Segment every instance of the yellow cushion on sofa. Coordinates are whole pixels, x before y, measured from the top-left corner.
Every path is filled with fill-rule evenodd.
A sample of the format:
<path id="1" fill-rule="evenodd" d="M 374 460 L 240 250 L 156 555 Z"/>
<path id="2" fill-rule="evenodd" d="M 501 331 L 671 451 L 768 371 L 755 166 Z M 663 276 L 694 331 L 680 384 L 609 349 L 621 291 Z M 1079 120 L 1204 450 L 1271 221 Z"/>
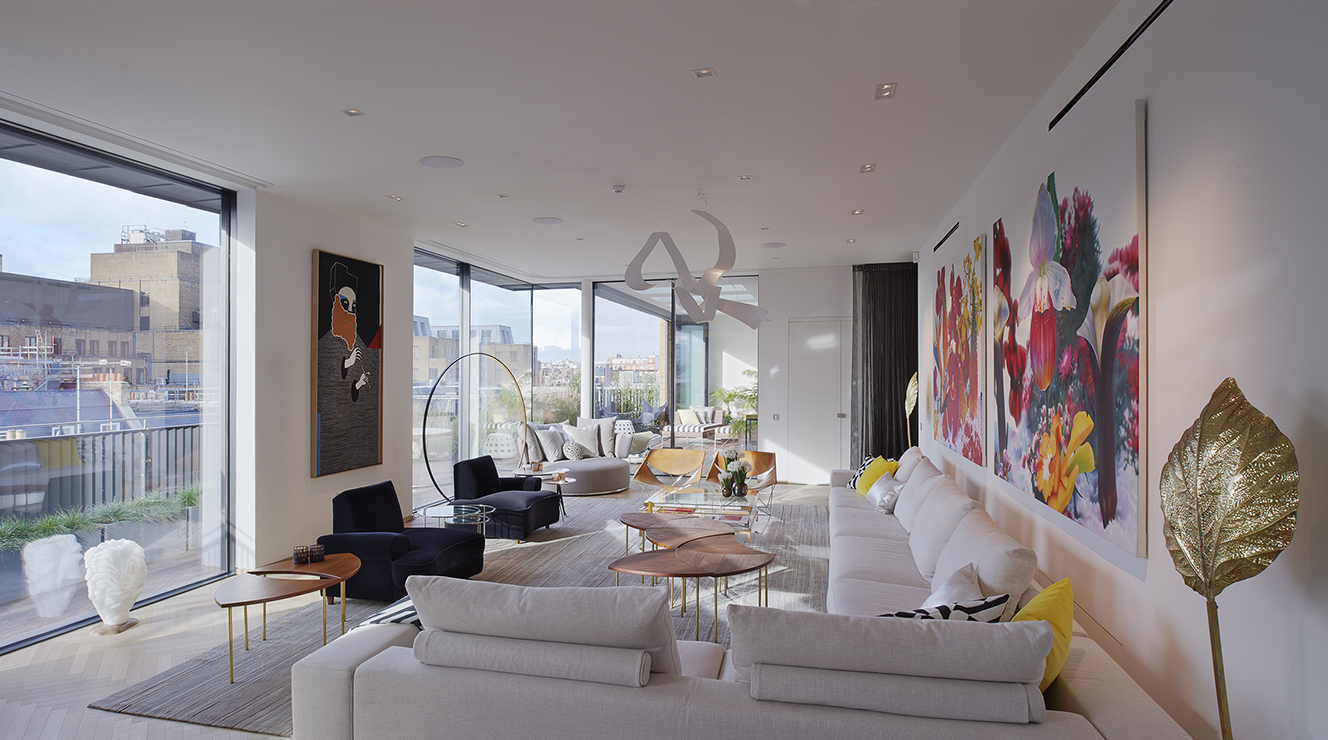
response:
<path id="1" fill-rule="evenodd" d="M 1073 593 L 1068 577 L 1053 584 L 1042 591 L 1014 616 L 1012 621 L 1031 621 L 1044 620 L 1050 622 L 1054 635 L 1054 644 L 1047 657 L 1045 673 L 1039 687 L 1044 692 L 1058 675 L 1065 664 L 1071 639 L 1073 616 Z"/>
<path id="2" fill-rule="evenodd" d="M 878 479 L 887 473 L 892 475 L 898 467 L 898 461 L 887 460 L 883 457 L 877 457 L 871 462 L 860 476 L 856 485 L 856 489 L 859 494 L 865 497 L 867 492 Z"/>

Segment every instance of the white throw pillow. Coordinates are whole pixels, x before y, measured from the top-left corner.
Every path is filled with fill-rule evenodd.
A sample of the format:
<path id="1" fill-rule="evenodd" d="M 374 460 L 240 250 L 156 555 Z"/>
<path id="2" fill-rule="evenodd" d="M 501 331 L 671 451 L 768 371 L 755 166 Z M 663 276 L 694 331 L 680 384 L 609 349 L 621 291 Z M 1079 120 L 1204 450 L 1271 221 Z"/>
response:
<path id="1" fill-rule="evenodd" d="M 571 437 L 571 441 L 575 442 L 583 447 L 589 454 L 589 456 L 598 456 L 599 452 L 598 429 L 596 425 L 592 425 L 584 427 L 565 424 L 563 426 L 565 432 Z"/>
<path id="2" fill-rule="evenodd" d="M 889 489 L 893 482 L 893 479 L 887 472 L 878 478 L 871 486 L 868 490 L 865 495 L 866 500 L 874 507 L 879 509 L 882 498 Z"/>
<path id="3" fill-rule="evenodd" d="M 538 429 L 536 425 L 532 423 L 527 423 L 526 441 L 528 461 L 532 463 L 545 461 L 545 456 L 543 450 L 538 438 Z"/>
<path id="4" fill-rule="evenodd" d="M 920 608 L 928 609 L 940 606 L 980 600 L 984 598 L 978 576 L 973 564 L 969 563 L 955 571 L 941 583 L 933 583 L 931 595 L 922 604 Z"/>
<path id="5" fill-rule="evenodd" d="M 701 424 L 698 414 L 694 411 L 690 409 L 678 409 L 676 413 L 677 421 L 678 425 L 687 426 L 693 426 Z"/>
<path id="6" fill-rule="evenodd" d="M 615 447 L 615 433 L 614 428 L 617 421 L 616 417 L 593 419 L 578 416 L 576 423 L 579 428 L 595 428 L 597 435 L 597 447 L 591 448 L 597 456 L 613 456 Z"/>
<path id="7" fill-rule="evenodd" d="M 536 433 L 543 451 L 545 461 L 550 462 L 556 462 L 565 459 L 562 449 L 565 443 L 561 433 L 558 429 L 551 429 L 547 430 L 541 430 Z"/>

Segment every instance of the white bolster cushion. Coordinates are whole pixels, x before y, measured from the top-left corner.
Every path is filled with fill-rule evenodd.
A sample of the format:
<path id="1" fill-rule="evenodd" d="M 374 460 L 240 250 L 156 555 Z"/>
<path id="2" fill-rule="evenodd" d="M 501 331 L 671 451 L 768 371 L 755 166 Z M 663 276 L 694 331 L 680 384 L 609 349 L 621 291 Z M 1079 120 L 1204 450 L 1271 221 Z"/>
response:
<path id="1" fill-rule="evenodd" d="M 609 588 L 583 587 L 529 587 L 435 576 L 409 576 L 405 584 L 416 607 L 423 627 L 478 635 L 645 650 L 650 653 L 652 673 L 680 674 L 681 666 L 666 587 L 628 586 Z"/>
<path id="2" fill-rule="evenodd" d="M 421 663 L 438 666 L 494 671 L 506 673 L 594 682 L 641 688 L 649 681 L 651 659 L 646 650 L 551 642 L 449 632 L 438 629 L 426 629 L 419 634 L 414 643 L 414 655 Z"/>
<path id="3" fill-rule="evenodd" d="M 906 482 L 917 465 L 925 459 L 926 459 L 919 447 L 915 446 L 905 451 L 899 458 L 899 464 L 893 476 L 901 482 Z"/>
<path id="4" fill-rule="evenodd" d="M 1036 683 L 993 682 L 819 669 L 758 663 L 751 667 L 751 694 L 754 699 L 829 706 L 932 718 L 1015 723 L 1040 723 L 1045 715 L 1045 703 Z"/>
<path id="5" fill-rule="evenodd" d="M 733 604 L 727 608 L 733 646 L 730 655 L 740 681 L 750 681 L 750 666 L 757 663 L 862 672 L 970 680 L 1040 684 L 1055 637 L 1047 621 L 989 623 L 881 618 L 790 611 Z"/>

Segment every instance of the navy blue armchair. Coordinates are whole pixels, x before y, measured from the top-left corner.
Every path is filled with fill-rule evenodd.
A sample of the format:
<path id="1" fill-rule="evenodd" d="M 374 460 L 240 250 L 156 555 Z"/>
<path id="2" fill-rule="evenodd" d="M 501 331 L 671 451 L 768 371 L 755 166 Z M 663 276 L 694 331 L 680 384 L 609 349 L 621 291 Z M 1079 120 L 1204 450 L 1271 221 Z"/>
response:
<path id="1" fill-rule="evenodd" d="M 352 553 L 361 559 L 361 570 L 346 582 L 346 597 L 383 601 L 394 601 L 406 595 L 405 580 L 409 575 L 438 575 L 469 579 L 483 570 L 484 536 L 472 531 L 452 529 L 405 527 L 401 509 L 392 481 L 383 482 L 344 491 L 332 499 L 334 533 L 318 538 L 327 553 Z"/>
<path id="2" fill-rule="evenodd" d="M 492 457 L 486 456 L 454 463 L 454 496 L 457 503 L 482 504 L 495 507 L 485 531 L 495 538 L 526 540 L 535 530 L 558 522 L 561 497 L 556 491 L 540 491 L 542 482 L 539 478 L 526 476 L 500 477 Z"/>

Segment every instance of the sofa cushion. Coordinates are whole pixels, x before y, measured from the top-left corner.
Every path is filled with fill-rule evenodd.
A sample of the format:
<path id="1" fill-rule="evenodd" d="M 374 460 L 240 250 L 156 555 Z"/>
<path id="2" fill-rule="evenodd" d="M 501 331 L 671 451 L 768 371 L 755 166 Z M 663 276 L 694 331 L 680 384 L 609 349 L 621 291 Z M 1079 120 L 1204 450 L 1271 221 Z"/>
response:
<path id="1" fill-rule="evenodd" d="M 563 453 L 567 460 L 578 461 L 592 457 L 596 457 L 590 450 L 581 444 L 575 441 L 571 441 L 564 444 Z"/>
<path id="2" fill-rule="evenodd" d="M 829 574 L 831 579 L 849 578 L 884 582 L 923 588 L 930 594 L 930 584 L 917 571 L 906 539 L 853 537 L 841 536 L 834 540 L 830 561 Z M 907 606 L 911 608 L 921 604 L 921 600 Z"/>
<path id="3" fill-rule="evenodd" d="M 598 456 L 614 456 L 615 426 L 617 422 L 617 417 L 593 419 L 577 417 L 577 426 L 583 428 L 595 428 L 598 444 L 593 448 Z"/>
<path id="4" fill-rule="evenodd" d="M 898 518 L 905 529 L 911 532 L 915 523 L 916 516 L 936 483 L 944 476 L 930 461 L 923 460 L 906 482 L 895 504 L 894 515 Z"/>
<path id="5" fill-rule="evenodd" d="M 873 484 L 882 477 L 892 478 L 892 473 L 897 467 L 897 462 L 883 457 L 876 457 L 867 467 L 859 478 L 855 486 L 858 493 L 864 496 Z"/>
<path id="6" fill-rule="evenodd" d="M 894 473 L 894 477 L 902 482 L 906 482 L 910 478 L 912 473 L 919 463 L 926 459 L 919 447 L 915 446 L 905 451 L 899 458 L 899 466 Z"/>
<path id="7" fill-rule="evenodd" d="M 829 531 L 832 539 L 843 536 L 867 538 L 890 538 L 907 542 L 908 535 L 895 518 L 868 511 L 845 510 L 831 516 L 829 524 Z"/>
<path id="8" fill-rule="evenodd" d="M 968 513 L 979 508 L 977 502 L 968 497 L 948 475 L 935 485 L 919 511 L 910 532 L 909 544 L 914 561 L 920 574 L 930 582 L 935 574 L 937 559 L 959 524 Z"/>
<path id="9" fill-rule="evenodd" d="M 926 608 L 962 602 L 978 600 L 983 598 L 980 583 L 974 568 L 971 563 L 957 570 L 944 580 L 934 580 L 931 594 L 922 604 L 921 608 Z"/>
<path id="10" fill-rule="evenodd" d="M 407 590 L 416 606 L 424 627 L 472 634 L 647 650 L 651 656 L 651 672 L 677 674 L 681 669 L 667 591 L 664 587 L 628 586 L 613 588 L 575 587 L 540 588 L 439 577 L 410 576 L 406 582 Z"/>
<path id="11" fill-rule="evenodd" d="M 980 681 L 997 681 L 1036 684 L 1043 677 L 1046 656 L 1055 641 L 1051 628 L 1045 622 L 993 623 L 964 623 L 936 620 L 886 619 L 791 611 L 734 604 L 727 608 L 732 640 L 731 656 L 740 680 L 750 680 L 750 669 L 753 664 L 775 664 L 835 670 Z M 878 650 L 863 650 L 864 645 L 883 646 Z"/>
<path id="12" fill-rule="evenodd" d="M 697 678 L 719 679 L 725 662 L 726 652 L 722 646 L 715 643 L 681 640 L 676 642 L 681 661 L 681 675 Z"/>
<path id="13" fill-rule="evenodd" d="M 866 496 L 867 501 L 883 514 L 892 514 L 899 495 L 905 483 L 888 476 L 881 476 L 869 489 Z"/>
<path id="14" fill-rule="evenodd" d="M 600 456 L 600 446 L 597 426 L 592 423 L 585 426 L 563 424 L 563 431 L 570 436 L 570 440 L 580 445 L 590 454 L 586 456 Z"/>
<path id="15" fill-rule="evenodd" d="M 526 438 L 527 456 L 528 462 L 543 462 L 546 458 L 537 435 L 541 425 L 528 422 L 526 425 Z"/>
<path id="16" fill-rule="evenodd" d="M 961 680 L 820 669 L 757 663 L 752 668 L 751 691 L 753 698 L 759 700 L 839 707 L 901 715 L 946 719 L 1025 724 L 1041 722 L 1047 713 L 1041 693 L 1023 683 Z M 944 736 L 965 736 L 962 731 Z"/>
<path id="17" fill-rule="evenodd" d="M 938 557 L 934 578 L 944 579 L 967 563 L 971 563 L 977 572 L 984 596 L 1008 593 L 1013 597 L 1002 619 L 1007 621 L 1014 616 L 1017 598 L 1029 587 L 1037 567 L 1037 555 L 1031 550 L 1024 547 L 997 526 L 986 511 L 979 509 L 969 513 L 960 523 Z"/>
<path id="18" fill-rule="evenodd" d="M 998 622 L 1010 598 L 1008 594 L 949 604 L 919 608 L 914 610 L 893 612 L 879 615 L 885 617 L 930 620 L 968 621 L 983 622 Z"/>
<path id="19" fill-rule="evenodd" d="M 850 578 L 831 578 L 827 600 L 827 611 L 841 615 L 874 617 L 883 613 L 917 608 L 930 594 L 929 588 Z"/>
<path id="20" fill-rule="evenodd" d="M 855 491 L 857 490 L 859 480 L 873 462 L 877 459 L 876 456 L 867 455 L 855 469 L 848 482 L 847 487 Z"/>
<path id="21" fill-rule="evenodd" d="M 536 434 L 543 452 L 544 460 L 550 462 L 556 462 L 565 459 L 562 450 L 565 442 L 560 431 L 556 429 L 551 429 L 547 430 L 538 430 Z"/>
<path id="22" fill-rule="evenodd" d="M 1073 625 L 1073 592 L 1068 578 L 1052 584 L 1031 600 L 1028 605 L 1018 611 L 1011 621 L 1044 620 L 1050 624 L 1055 635 L 1054 646 L 1048 654 L 1045 673 L 1039 686 L 1040 690 L 1045 691 L 1061 671 L 1067 659 Z"/>
<path id="23" fill-rule="evenodd" d="M 433 628 L 423 630 L 413 643 L 416 660 L 427 665 L 494 671 L 514 674 L 595 682 L 634 687 L 644 686 L 649 680 L 651 659 L 649 653 L 641 649 L 542 641 L 452 632 Z"/>
<path id="24" fill-rule="evenodd" d="M 678 409 L 676 412 L 676 424 L 681 425 L 695 426 L 703 424 L 696 412 L 690 409 Z"/>

